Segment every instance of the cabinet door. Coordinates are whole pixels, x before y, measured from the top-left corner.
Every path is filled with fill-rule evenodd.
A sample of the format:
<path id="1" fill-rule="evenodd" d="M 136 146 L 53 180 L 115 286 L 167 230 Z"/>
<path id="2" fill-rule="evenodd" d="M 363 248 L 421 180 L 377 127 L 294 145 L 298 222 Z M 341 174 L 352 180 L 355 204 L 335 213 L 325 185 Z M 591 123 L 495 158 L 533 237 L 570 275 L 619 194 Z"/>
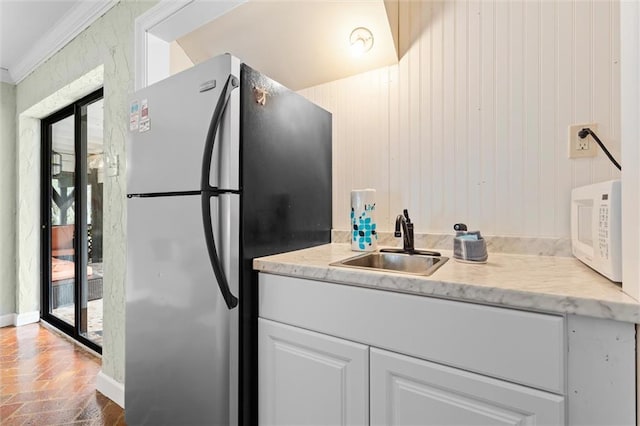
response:
<path id="1" fill-rule="evenodd" d="M 370 362 L 371 366 L 370 387 L 371 425 L 458 425 L 462 426 L 489 425 L 565 425 L 564 400 L 562 396 L 537 390 L 406 356 L 371 348 Z"/>
<path id="2" fill-rule="evenodd" d="M 271 321 L 260 318 L 259 323 L 259 421 L 261 425 L 366 425 L 369 420 L 369 410 L 368 395 L 369 375 L 368 347 L 359 344 Z"/>

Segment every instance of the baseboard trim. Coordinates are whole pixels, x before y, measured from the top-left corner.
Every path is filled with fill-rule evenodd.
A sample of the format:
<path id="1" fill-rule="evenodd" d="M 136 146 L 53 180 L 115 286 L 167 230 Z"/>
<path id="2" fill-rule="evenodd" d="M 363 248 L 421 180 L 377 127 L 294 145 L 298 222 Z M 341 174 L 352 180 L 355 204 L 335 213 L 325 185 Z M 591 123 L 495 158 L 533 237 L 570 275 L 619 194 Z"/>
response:
<path id="1" fill-rule="evenodd" d="M 101 370 L 98 374 L 96 378 L 96 390 L 98 391 L 124 409 L 125 408 L 124 404 L 125 400 L 124 395 L 124 385 L 118 382 L 112 378 L 108 376 Z"/>
<path id="2" fill-rule="evenodd" d="M 12 314 L 8 314 L 0 316 L 0 328 L 14 325 L 16 321 L 16 314 L 14 313 L 10 313 Z"/>
<path id="3" fill-rule="evenodd" d="M 35 311 L 31 312 L 23 313 L 16 315 L 14 325 L 17 327 L 33 323 L 36 323 L 40 321 L 40 315 L 39 311 Z"/>

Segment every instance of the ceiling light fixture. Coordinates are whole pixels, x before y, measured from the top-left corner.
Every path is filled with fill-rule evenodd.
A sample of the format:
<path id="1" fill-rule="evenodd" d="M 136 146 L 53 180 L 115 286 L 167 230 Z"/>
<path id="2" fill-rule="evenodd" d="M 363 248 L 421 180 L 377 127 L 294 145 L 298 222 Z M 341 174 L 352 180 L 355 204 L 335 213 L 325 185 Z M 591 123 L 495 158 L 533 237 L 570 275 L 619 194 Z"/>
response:
<path id="1" fill-rule="evenodd" d="M 372 47 L 374 42 L 374 38 L 370 30 L 364 27 L 358 27 L 353 30 L 350 35 L 350 42 L 353 53 L 357 56 L 359 56 L 369 51 Z"/>

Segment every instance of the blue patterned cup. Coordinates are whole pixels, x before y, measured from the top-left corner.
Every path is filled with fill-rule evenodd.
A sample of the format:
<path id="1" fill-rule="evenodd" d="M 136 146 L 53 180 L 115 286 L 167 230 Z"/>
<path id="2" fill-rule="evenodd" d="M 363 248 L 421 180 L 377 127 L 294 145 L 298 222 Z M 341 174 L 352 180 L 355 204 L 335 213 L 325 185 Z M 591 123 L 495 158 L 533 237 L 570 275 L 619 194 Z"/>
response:
<path id="1" fill-rule="evenodd" d="M 351 241 L 351 249 L 355 251 L 375 251 L 377 248 L 377 241 L 378 237 L 375 216 L 375 197 L 376 193 L 375 189 L 366 189 L 362 190 L 351 190 L 351 211 L 350 215 L 352 228 Z"/>

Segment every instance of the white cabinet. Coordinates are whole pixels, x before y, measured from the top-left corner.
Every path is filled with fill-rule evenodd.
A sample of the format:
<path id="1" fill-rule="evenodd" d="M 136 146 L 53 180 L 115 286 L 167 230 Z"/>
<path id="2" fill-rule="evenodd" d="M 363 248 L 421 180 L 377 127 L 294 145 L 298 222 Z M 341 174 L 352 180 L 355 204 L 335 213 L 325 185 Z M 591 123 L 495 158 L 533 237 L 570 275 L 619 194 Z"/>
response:
<path id="1" fill-rule="evenodd" d="M 367 346 L 262 319 L 259 319 L 259 421 L 261 425 L 367 425 L 369 420 L 368 388 L 369 372 L 369 352 Z"/>
<path id="2" fill-rule="evenodd" d="M 479 426 L 484 425 L 563 425 L 565 416 L 563 396 L 406 356 L 260 318 L 259 323 L 259 425 L 386 425 L 390 426 L 439 425 Z"/>
<path id="3" fill-rule="evenodd" d="M 269 274 L 260 274 L 259 398 L 261 425 L 331 425 L 350 424 L 399 425 L 595 425 L 635 425 L 635 356 L 635 324 L 573 315 L 557 315 L 503 308 Z"/>
<path id="4" fill-rule="evenodd" d="M 370 363 L 370 387 L 371 425 L 407 425 L 457 425 L 461 426 L 500 425 L 564 425 L 564 397 L 507 382 L 382 350 L 371 348 Z"/>
<path id="5" fill-rule="evenodd" d="M 416 357 L 562 395 L 565 388 L 565 343 L 566 325 L 562 316 L 545 314 L 400 293 L 269 274 L 260 274 L 259 316 L 275 321 Z"/>

